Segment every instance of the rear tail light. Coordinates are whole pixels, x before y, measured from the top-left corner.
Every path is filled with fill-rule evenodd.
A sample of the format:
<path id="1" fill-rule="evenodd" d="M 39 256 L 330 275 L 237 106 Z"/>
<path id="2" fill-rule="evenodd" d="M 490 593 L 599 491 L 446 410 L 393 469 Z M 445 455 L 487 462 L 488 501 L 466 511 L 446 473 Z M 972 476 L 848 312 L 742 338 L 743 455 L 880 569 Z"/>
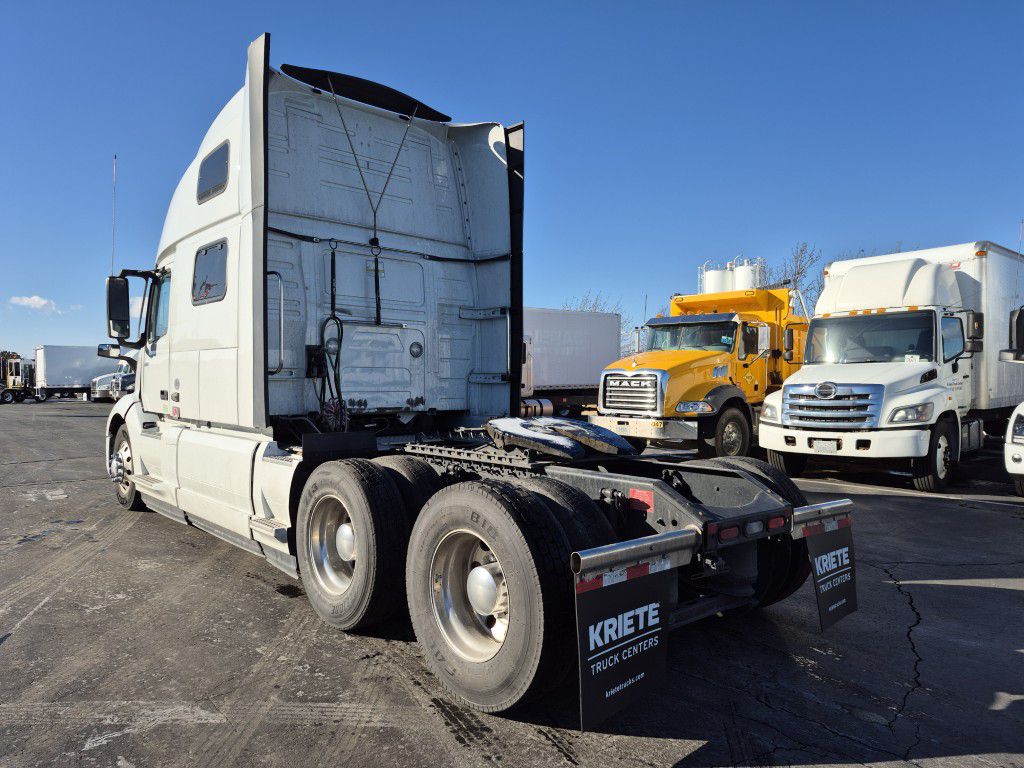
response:
<path id="1" fill-rule="evenodd" d="M 739 526 L 728 526 L 720 530 L 718 534 L 718 538 L 721 543 L 735 539 L 739 536 Z"/>
<path id="2" fill-rule="evenodd" d="M 767 526 L 769 530 L 777 530 L 785 526 L 786 521 L 785 517 L 781 516 L 774 516 L 776 517 L 769 518 L 767 522 Z"/>

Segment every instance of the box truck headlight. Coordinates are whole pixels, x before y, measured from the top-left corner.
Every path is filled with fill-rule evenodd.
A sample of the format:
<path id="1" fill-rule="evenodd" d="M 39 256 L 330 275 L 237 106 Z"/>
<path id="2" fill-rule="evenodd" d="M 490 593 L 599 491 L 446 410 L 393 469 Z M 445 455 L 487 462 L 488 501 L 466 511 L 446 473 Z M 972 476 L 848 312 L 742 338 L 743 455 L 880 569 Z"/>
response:
<path id="1" fill-rule="evenodd" d="M 1015 417 L 1012 428 L 1012 442 L 1016 444 L 1024 444 L 1024 413 Z"/>
<path id="2" fill-rule="evenodd" d="M 675 412 L 682 414 L 690 414 L 709 413 L 713 411 L 713 407 L 705 401 L 682 401 L 677 404 L 675 408 Z"/>
<path id="3" fill-rule="evenodd" d="M 773 421 L 777 419 L 778 412 L 776 407 L 772 405 L 766 404 L 763 406 L 761 418 L 762 420 Z"/>
<path id="4" fill-rule="evenodd" d="M 893 412 L 889 419 L 890 423 L 906 423 L 927 422 L 932 416 L 934 408 L 933 403 L 926 403 L 917 405 L 898 408 Z"/>

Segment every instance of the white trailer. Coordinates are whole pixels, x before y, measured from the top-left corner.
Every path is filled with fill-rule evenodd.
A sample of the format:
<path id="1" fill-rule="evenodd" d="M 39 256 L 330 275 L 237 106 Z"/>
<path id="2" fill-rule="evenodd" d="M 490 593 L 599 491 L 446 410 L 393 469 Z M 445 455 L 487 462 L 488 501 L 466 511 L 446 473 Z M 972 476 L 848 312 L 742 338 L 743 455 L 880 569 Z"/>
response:
<path id="1" fill-rule="evenodd" d="M 574 669 L 591 678 L 594 707 L 615 708 L 603 691 L 642 691 L 660 677 L 668 629 L 726 610 L 765 606 L 792 595 L 809 576 L 808 525 L 847 514 L 848 502 L 811 505 L 778 472 L 751 459 L 693 465 L 667 457 L 640 457 L 616 434 L 572 419 L 519 419 L 522 326 L 523 125 L 460 123 L 393 89 L 335 72 L 269 64 L 269 35 L 250 44 L 245 85 L 215 119 L 172 197 L 153 270 L 125 271 L 107 281 L 108 331 L 119 342 L 100 351 L 115 358 L 123 348 L 140 349 L 135 391 L 113 406 L 105 428 L 108 465 L 120 504 L 137 510 L 143 506 L 221 537 L 302 580 L 310 603 L 326 622 L 342 630 L 371 626 L 407 608 L 426 663 L 454 697 L 485 711 L 503 711 L 569 682 Z M 132 339 L 128 280 L 148 280 L 147 314 L 139 337 Z M 635 639 L 629 657 L 646 671 L 642 680 L 587 657 L 606 659 Z M 591 609 L 590 634 L 573 604 Z M 587 643 L 598 646 L 576 662 Z"/>
<path id="2" fill-rule="evenodd" d="M 918 490 L 944 489 L 954 464 L 965 454 L 980 449 L 984 431 L 1002 435 L 1013 408 L 1024 398 L 1024 368 L 999 364 L 999 351 L 1009 345 L 1005 317 L 1022 302 L 1024 255 L 987 241 L 835 262 L 825 270 L 825 284 L 808 331 L 803 367 L 787 379 L 782 390 L 767 397 L 758 439 L 773 464 L 796 477 L 811 455 L 823 460 L 840 457 L 876 460 L 908 459 Z"/>
<path id="3" fill-rule="evenodd" d="M 36 348 L 36 376 L 35 389 L 36 399 L 41 401 L 51 397 L 69 397 L 79 394 L 90 394 L 92 380 L 100 375 L 114 372 L 117 367 L 117 361 L 98 356 L 96 346 L 43 345 Z"/>
<path id="4" fill-rule="evenodd" d="M 524 416 L 579 416 L 587 406 L 596 406 L 600 374 L 608 360 L 616 359 L 620 354 L 621 327 L 620 316 L 616 313 L 525 307 L 523 315 L 524 341 L 521 391 L 523 399 L 522 410 Z"/>

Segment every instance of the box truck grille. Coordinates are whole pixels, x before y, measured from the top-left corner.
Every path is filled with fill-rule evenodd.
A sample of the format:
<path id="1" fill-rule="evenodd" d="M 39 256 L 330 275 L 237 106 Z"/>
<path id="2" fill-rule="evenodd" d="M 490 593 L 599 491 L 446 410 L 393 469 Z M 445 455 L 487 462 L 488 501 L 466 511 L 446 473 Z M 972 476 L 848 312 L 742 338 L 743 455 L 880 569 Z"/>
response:
<path id="1" fill-rule="evenodd" d="M 784 385 L 782 417 L 785 426 L 825 429 L 865 429 L 878 427 L 884 391 L 883 385 L 848 385 L 826 382 L 819 384 Z"/>
<path id="2" fill-rule="evenodd" d="M 652 373 L 628 375 L 611 373 L 604 376 L 602 380 L 602 409 L 616 413 L 661 415 L 661 400 L 657 375 Z"/>

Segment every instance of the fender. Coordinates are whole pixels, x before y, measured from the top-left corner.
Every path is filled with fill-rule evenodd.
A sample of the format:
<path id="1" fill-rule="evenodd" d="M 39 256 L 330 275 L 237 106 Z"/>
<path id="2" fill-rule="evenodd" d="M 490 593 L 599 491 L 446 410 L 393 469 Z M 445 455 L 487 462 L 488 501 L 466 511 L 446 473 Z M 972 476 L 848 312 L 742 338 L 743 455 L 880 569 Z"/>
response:
<path id="1" fill-rule="evenodd" d="M 749 420 L 751 417 L 751 412 L 744 393 L 739 387 L 733 384 L 724 384 L 713 388 L 705 395 L 703 399 L 711 404 L 716 415 L 728 400 L 735 399 L 739 399 L 744 405 L 744 409 Z"/>

